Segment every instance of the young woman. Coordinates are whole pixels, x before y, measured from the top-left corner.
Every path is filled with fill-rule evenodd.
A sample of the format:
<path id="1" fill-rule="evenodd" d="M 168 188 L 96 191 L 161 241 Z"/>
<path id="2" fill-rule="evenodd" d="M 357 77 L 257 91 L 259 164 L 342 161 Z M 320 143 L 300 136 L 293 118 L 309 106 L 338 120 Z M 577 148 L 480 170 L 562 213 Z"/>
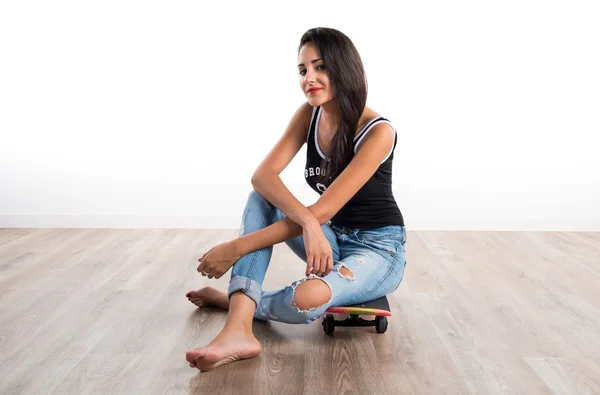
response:
<path id="1" fill-rule="evenodd" d="M 366 106 L 367 83 L 360 55 L 349 38 L 337 30 L 326 28 L 314 28 L 302 35 L 298 51 L 298 67 L 300 87 L 308 100 L 294 114 L 283 136 L 256 170 L 252 179 L 253 188 L 244 210 L 239 238 L 215 246 L 199 259 L 198 271 L 209 278 L 220 278 L 233 266 L 227 293 L 208 287 L 188 292 L 187 298 L 198 307 L 218 306 L 229 310 L 225 327 L 209 345 L 187 352 L 186 358 L 191 367 L 206 371 L 226 363 L 259 355 L 263 348 L 252 333 L 252 319 L 281 321 L 287 323 L 309 323 L 320 317 L 329 306 L 353 304 L 376 299 L 397 289 L 404 275 L 406 235 L 403 218 L 392 193 L 392 163 L 397 135 L 390 122 Z M 263 292 L 262 286 L 272 253 L 272 246 L 283 241 L 306 263 L 305 277 L 280 290 Z M 321 196 L 315 204 L 307 207 L 298 201 L 283 184 L 279 175 L 306 142 L 307 157 L 304 175 L 306 181 Z"/>

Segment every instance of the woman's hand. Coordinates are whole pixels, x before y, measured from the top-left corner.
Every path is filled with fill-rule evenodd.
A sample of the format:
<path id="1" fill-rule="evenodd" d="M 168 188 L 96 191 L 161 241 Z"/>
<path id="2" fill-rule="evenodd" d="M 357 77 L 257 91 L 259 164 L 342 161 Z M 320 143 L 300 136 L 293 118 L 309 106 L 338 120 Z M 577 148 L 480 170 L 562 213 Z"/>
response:
<path id="1" fill-rule="evenodd" d="M 236 242 L 236 239 L 228 242 L 222 243 L 214 247 L 207 252 L 198 260 L 200 263 L 197 269 L 203 276 L 206 276 L 210 279 L 214 278 L 219 279 L 224 274 L 243 256 L 240 251 Z"/>
<path id="2" fill-rule="evenodd" d="M 313 225 L 303 228 L 303 234 L 307 259 L 307 265 L 305 273 L 307 276 L 311 273 L 322 276 L 329 274 L 333 268 L 333 262 L 332 249 L 330 244 L 323 232 L 321 227 L 318 225 Z"/>

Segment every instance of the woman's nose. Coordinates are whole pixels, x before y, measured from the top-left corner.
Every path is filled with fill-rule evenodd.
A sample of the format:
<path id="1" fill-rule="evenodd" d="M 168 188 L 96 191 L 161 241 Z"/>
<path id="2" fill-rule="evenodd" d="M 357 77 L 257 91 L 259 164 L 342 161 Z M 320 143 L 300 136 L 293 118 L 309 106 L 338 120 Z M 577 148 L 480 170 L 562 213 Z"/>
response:
<path id="1" fill-rule="evenodd" d="M 305 79 L 305 83 L 313 83 L 314 81 L 314 75 L 312 71 L 307 70 L 305 76 L 304 81 Z"/>

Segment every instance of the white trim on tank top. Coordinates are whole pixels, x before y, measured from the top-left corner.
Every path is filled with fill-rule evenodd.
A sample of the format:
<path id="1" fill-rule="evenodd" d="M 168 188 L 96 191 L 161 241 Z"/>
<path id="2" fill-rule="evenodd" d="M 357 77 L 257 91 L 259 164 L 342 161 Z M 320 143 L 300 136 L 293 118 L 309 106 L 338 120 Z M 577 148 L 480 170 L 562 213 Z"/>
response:
<path id="1" fill-rule="evenodd" d="M 374 125 L 383 122 L 389 124 L 393 129 L 395 134 L 394 138 L 394 142 L 390 151 L 384 159 L 380 164 L 380 165 L 384 163 L 390 156 L 394 150 L 394 146 L 396 142 L 397 133 L 393 126 L 389 121 L 381 119 L 377 118 L 372 120 L 356 135 L 354 140 L 358 139 L 354 146 L 354 153 L 356 153 L 357 148 L 360 142 L 364 138 Z M 316 123 L 315 122 L 314 139 L 316 148 L 321 158 L 326 159 L 326 157 L 320 149 L 318 142 L 318 130 L 319 122 L 321 114 L 321 107 L 318 107 L 318 111 Z M 312 124 L 312 117 L 311 119 L 311 126 Z M 314 111 L 313 116 L 314 118 Z"/>
<path id="2" fill-rule="evenodd" d="M 392 147 L 387 155 L 383 160 L 381 163 L 382 164 L 389 158 L 393 151 L 396 143 L 397 134 L 395 129 L 391 123 L 392 122 L 390 122 L 386 120 L 379 120 L 375 122 L 374 122 L 365 132 L 355 144 L 354 148 L 354 152 L 355 154 L 358 147 L 358 146 L 362 140 L 375 125 L 381 123 L 385 123 L 389 125 L 392 129 L 394 132 L 394 140 L 392 146 Z"/>
<path id="3" fill-rule="evenodd" d="M 318 110 L 316 109 L 321 107 L 313 107 L 311 118 L 310 120 L 308 132 L 307 133 L 306 142 L 307 144 L 309 140 L 308 140 L 310 135 L 310 131 L 312 126 L 315 114 L 315 112 Z"/>

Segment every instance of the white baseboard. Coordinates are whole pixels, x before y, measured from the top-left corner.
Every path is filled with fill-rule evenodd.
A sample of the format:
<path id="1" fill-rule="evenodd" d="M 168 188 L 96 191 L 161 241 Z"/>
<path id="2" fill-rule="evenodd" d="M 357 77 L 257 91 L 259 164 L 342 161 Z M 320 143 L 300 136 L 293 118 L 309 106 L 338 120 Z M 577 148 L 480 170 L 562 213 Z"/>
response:
<path id="1" fill-rule="evenodd" d="M 0 215 L 0 228 L 169 228 L 178 229 L 182 228 L 189 229 L 235 229 L 240 227 L 241 221 L 241 216 L 146 216 L 120 215 Z"/>
<path id="2" fill-rule="evenodd" d="M 0 215 L 0 228 L 154 228 L 217 229 L 239 229 L 242 215 L 234 216 L 142 216 L 118 215 Z M 406 224 L 407 230 L 475 230 L 490 231 L 495 230 L 506 231 L 600 231 L 600 218 L 582 219 L 578 218 L 570 219 L 538 219 L 516 218 L 498 218 L 488 219 L 466 218 L 457 219 L 443 218 L 406 218 Z"/>
<path id="3" fill-rule="evenodd" d="M 445 218 L 417 218 L 406 220 L 406 226 L 408 230 L 463 230 L 468 231 L 472 230 L 489 231 L 590 231 L 600 231 L 600 218 L 583 219 L 577 218 L 570 219 L 568 218 L 548 219 L 530 218 L 493 218 L 489 219 L 473 218 L 459 218 L 455 219 Z"/>

